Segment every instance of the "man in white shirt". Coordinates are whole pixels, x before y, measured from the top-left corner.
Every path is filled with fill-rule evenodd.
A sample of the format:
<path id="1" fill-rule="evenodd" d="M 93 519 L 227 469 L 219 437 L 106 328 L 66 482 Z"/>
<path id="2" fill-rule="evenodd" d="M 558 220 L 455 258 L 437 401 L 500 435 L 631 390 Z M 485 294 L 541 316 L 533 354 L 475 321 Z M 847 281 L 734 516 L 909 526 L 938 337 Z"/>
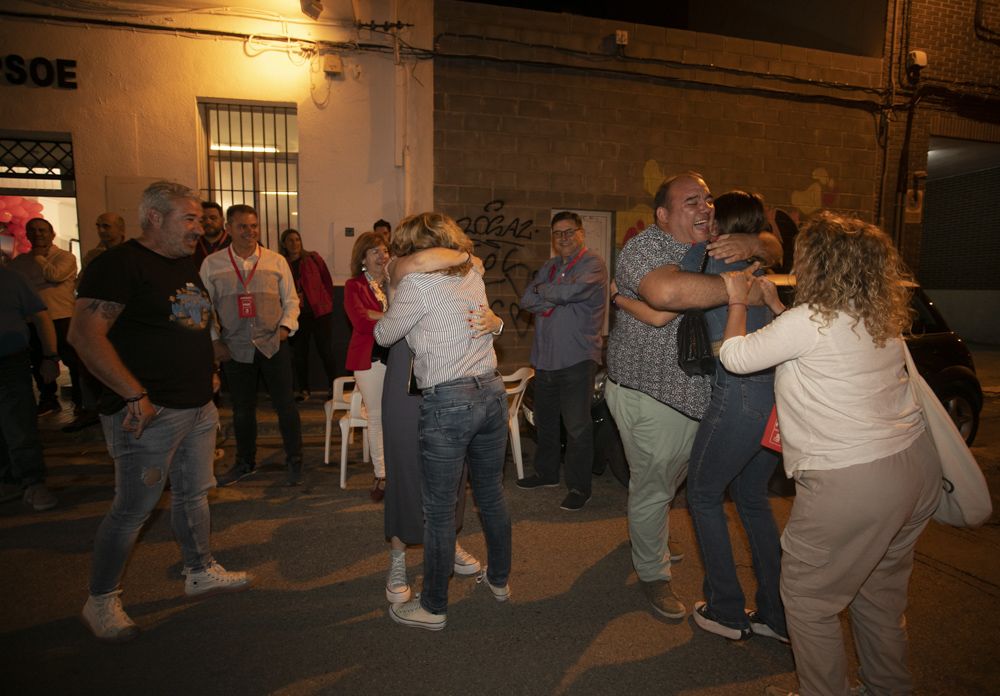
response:
<path id="1" fill-rule="evenodd" d="M 299 302 L 290 269 L 284 257 L 258 244 L 259 230 L 257 212 L 249 205 L 237 204 L 227 210 L 226 231 L 232 239 L 231 245 L 209 255 L 201 265 L 200 274 L 212 301 L 216 316 L 213 336 L 216 358 L 221 364 L 232 399 L 237 453 L 233 468 L 217 477 L 219 487 L 231 485 L 253 474 L 256 466 L 256 409 L 258 380 L 263 377 L 278 417 L 286 458 L 289 485 L 299 485 L 302 475 L 302 444 L 300 420 L 293 396 L 292 352 L 286 339 L 298 329 Z"/>

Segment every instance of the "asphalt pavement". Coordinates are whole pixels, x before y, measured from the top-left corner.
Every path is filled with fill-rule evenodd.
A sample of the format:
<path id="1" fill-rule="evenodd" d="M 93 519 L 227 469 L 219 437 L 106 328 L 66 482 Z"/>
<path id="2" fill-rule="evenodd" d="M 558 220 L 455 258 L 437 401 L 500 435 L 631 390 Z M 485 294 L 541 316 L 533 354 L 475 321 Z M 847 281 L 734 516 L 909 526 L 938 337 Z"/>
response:
<path id="1" fill-rule="evenodd" d="M 398 626 L 389 620 L 382 586 L 389 559 L 380 506 L 369 500 L 370 466 L 362 463 L 359 442 L 352 444 L 347 490 L 340 489 L 338 467 L 323 465 L 323 413 L 319 400 L 303 404 L 307 460 L 306 485 L 287 489 L 271 418 L 263 417 L 262 472 L 240 484 L 211 493 L 214 554 L 226 568 L 251 571 L 256 581 L 249 592 L 191 602 L 184 599 L 180 557 L 169 525 L 169 495 L 165 495 L 141 537 L 125 574 L 123 602 L 143 633 L 128 645 L 105 645 L 93 639 L 77 618 L 84 601 L 94 533 L 113 496 L 113 468 L 96 428 L 69 436 L 58 431 L 67 414 L 42 418 L 50 486 L 61 502 L 55 510 L 35 514 L 18 502 L 0 506 L 0 662 L 4 694 L 597 694 L 729 696 L 761 693 L 769 683 L 794 687 L 793 661 L 788 647 L 760 636 L 737 644 L 699 630 L 690 618 L 675 623 L 654 616 L 643 599 L 631 568 L 625 516 L 626 491 L 608 473 L 594 480 L 594 498 L 578 513 L 559 510 L 563 489 L 519 490 L 509 459 L 504 486 L 513 521 L 512 601 L 501 605 L 472 578 L 452 579 L 447 629 L 436 633 Z M 917 694 L 1000 694 L 1000 671 L 994 639 L 1000 632 L 1000 538 L 996 516 L 979 530 L 959 530 L 931 523 L 919 542 L 907 616 Z M 974 451 L 996 492 L 1000 488 L 1000 348 L 973 346 L 987 401 Z M 682 494 L 671 514 L 671 533 L 684 544 L 688 556 L 674 568 L 674 588 L 689 607 L 701 596 L 702 570 Z M 731 505 L 728 510 L 739 570 L 751 605 L 754 587 L 747 545 Z M 469 504 L 460 542 L 485 562 L 484 542 L 474 507 Z M 786 521 L 793 499 L 777 494 L 771 500 L 780 526 Z M 411 580 L 419 588 L 421 548 L 407 554 Z M 230 441 L 219 470 L 233 460 Z M 531 441 L 525 441 L 526 461 L 531 462 Z M 335 434 L 333 453 L 339 455 L 339 435 Z"/>

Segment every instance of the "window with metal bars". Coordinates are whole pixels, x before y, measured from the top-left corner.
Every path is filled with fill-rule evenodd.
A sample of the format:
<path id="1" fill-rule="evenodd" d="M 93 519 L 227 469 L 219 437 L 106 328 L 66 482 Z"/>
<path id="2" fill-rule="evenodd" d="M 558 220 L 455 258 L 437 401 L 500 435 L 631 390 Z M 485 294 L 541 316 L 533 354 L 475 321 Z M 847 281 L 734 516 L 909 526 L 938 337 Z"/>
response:
<path id="1" fill-rule="evenodd" d="M 205 131 L 208 171 L 208 187 L 201 191 L 206 200 L 218 202 L 224 210 L 236 203 L 252 205 L 258 211 L 262 245 L 276 249 L 281 230 L 297 226 L 298 206 L 298 136 L 296 111 L 295 107 L 201 101 L 199 107 Z"/>
<path id="2" fill-rule="evenodd" d="M 71 138 L 67 135 L 48 135 L 36 138 L 0 136 L 0 190 L 9 195 L 20 195 L 75 196 L 75 173 Z"/>

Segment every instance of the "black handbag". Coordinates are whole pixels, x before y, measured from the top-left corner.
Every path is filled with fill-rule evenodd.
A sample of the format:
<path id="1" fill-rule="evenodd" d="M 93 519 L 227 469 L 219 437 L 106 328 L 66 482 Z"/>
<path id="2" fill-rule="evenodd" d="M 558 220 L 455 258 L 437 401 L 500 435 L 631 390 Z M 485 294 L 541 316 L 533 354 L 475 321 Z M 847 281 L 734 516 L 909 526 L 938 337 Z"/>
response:
<path id="1" fill-rule="evenodd" d="M 703 310 L 689 310 L 684 312 L 679 321 L 677 332 L 677 342 L 678 364 L 684 373 L 690 376 L 709 376 L 714 374 L 716 364 Z M 707 252 L 699 272 L 703 274 L 707 261 Z"/>

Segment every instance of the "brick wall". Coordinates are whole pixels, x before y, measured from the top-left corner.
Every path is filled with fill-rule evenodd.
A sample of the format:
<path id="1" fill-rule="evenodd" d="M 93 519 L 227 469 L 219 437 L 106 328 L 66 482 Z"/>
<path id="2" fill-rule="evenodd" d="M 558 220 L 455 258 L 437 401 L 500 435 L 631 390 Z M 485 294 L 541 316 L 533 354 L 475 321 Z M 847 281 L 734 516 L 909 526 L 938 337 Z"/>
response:
<path id="1" fill-rule="evenodd" d="M 902 161 L 906 173 L 925 167 L 931 110 L 916 108 L 905 155 L 905 110 L 894 110 L 879 139 L 879 112 L 886 100 L 885 84 L 891 73 L 886 61 L 784 45 L 574 16 L 438 0 L 435 12 L 435 206 L 461 221 L 488 259 L 487 287 L 494 306 L 509 328 L 498 344 L 505 368 L 527 363 L 531 340 L 530 317 L 520 311 L 516 301 L 532 273 L 549 254 L 548 216 L 554 207 L 613 211 L 619 247 L 629 230 L 651 221 L 651 195 L 664 175 L 692 168 L 703 174 L 716 194 L 739 187 L 763 193 L 768 203 L 801 218 L 824 206 L 894 226 L 897 172 Z M 915 267 L 920 249 L 920 224 L 906 224 L 896 231 L 905 256 Z M 630 44 L 618 54 L 612 39 L 617 28 L 629 31 Z M 887 21 L 887 43 L 900 48 L 902 37 Z M 913 1 L 911 11 L 915 19 L 927 6 L 942 2 Z M 890 3 L 890 13 L 902 11 L 902 5 Z"/>

